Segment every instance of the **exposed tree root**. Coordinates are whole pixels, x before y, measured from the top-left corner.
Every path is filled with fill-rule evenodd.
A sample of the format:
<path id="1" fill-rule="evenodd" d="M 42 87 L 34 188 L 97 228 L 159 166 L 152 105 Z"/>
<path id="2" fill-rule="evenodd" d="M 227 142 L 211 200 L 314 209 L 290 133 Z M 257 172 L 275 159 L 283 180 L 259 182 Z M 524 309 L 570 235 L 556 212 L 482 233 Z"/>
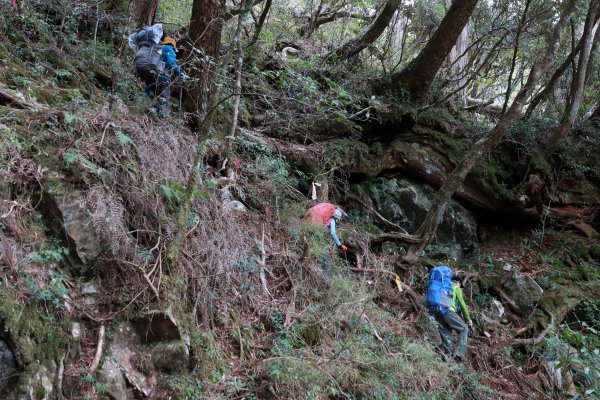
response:
<path id="1" fill-rule="evenodd" d="M 548 311 L 542 307 L 541 308 L 550 318 L 550 322 L 546 327 L 538 336 L 534 338 L 518 339 L 514 339 L 508 344 L 515 345 L 537 345 L 542 342 L 547 335 L 550 331 L 550 330 L 554 325 L 555 319 L 553 315 Z"/>
<path id="2" fill-rule="evenodd" d="M 93 374 L 96 370 L 99 364 L 101 357 L 104 343 L 105 329 L 105 325 L 101 323 L 98 335 L 98 342 L 94 358 L 91 365 L 90 364 L 89 373 Z"/>
<path id="3" fill-rule="evenodd" d="M 20 109 L 31 109 L 31 106 L 14 97 L 14 96 L 5 90 L 0 87 L 0 105 Z"/>

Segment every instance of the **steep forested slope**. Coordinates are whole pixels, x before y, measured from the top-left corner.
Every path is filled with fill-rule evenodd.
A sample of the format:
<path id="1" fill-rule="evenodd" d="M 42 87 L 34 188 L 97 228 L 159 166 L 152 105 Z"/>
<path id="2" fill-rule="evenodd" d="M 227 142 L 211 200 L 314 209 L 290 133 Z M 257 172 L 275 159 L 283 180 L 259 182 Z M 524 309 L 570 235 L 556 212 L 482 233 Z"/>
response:
<path id="1" fill-rule="evenodd" d="M 436 193 L 473 147 L 502 120 L 501 111 L 489 104 L 437 103 L 450 88 L 435 80 L 428 104 L 383 89 L 388 71 L 364 67 L 371 61 L 354 57 L 345 63 L 321 42 L 338 34 L 335 28 L 319 38 L 319 19 L 351 11 L 365 26 L 350 26 L 358 35 L 380 13 L 326 8 L 298 19 L 303 29 L 291 33 L 287 4 L 275 4 L 274 17 L 250 46 L 272 3 L 264 2 L 263 15 L 237 29 L 236 17 L 254 4 L 212 4 L 222 19 L 214 48 L 199 46 L 205 26 L 181 27 L 181 63 L 193 78 L 174 91 L 171 119 L 158 121 L 148 113 L 150 102 L 132 71 L 133 54 L 126 46 L 126 36 L 135 26 L 122 2 L 45 2 L 0 6 L 0 172 L 0 397 L 8 399 L 117 399 L 286 398 L 343 399 L 465 398 L 469 399 L 595 397 L 599 380 L 600 252 L 598 125 L 581 118 L 555 153 L 541 145 L 562 121 L 552 106 L 510 125 L 503 139 L 477 160 L 437 222 L 433 239 L 417 235 L 436 198 Z M 466 278 L 465 292 L 474 320 L 465 364 L 442 358 L 436 324 L 421 306 L 428 266 L 448 264 Z M 349 252 L 330 254 L 331 240 L 325 227 L 302 222 L 308 208 L 321 200 L 339 204 L 347 213 L 338 230 Z M 416 2 L 411 11 L 437 27 L 451 23 L 429 14 L 428 2 Z M 244 42 L 243 87 L 237 109 L 239 47 L 236 42 Z M 164 1 L 160 12 L 175 18 L 180 7 Z M 548 18 L 541 3 L 532 5 L 531 18 Z M 578 4 L 581 21 L 595 17 L 590 8 Z M 427 245 L 415 260 L 406 256 L 419 244 Z M 153 9 L 141 1 L 137 11 Z M 596 76 L 586 86 L 594 93 Z M 315 60 L 313 50 L 329 61 Z M 401 7 L 391 0 L 384 7 Z"/>

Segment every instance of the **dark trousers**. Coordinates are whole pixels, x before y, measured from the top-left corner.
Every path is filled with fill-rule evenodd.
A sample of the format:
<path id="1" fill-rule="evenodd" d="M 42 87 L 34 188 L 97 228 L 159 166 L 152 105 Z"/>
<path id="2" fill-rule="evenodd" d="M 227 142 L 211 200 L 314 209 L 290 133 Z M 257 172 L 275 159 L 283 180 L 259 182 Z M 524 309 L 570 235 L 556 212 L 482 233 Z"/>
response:
<path id="1" fill-rule="evenodd" d="M 443 350 L 448 355 L 452 357 L 455 356 L 463 359 L 465 358 L 468 335 L 468 326 L 456 312 L 448 311 L 444 316 L 438 314 L 434 317 L 438 323 L 438 329 L 441 337 Z M 453 331 L 458 332 L 458 340 L 455 347 L 453 343 Z"/>
<path id="2" fill-rule="evenodd" d="M 158 112 L 160 117 L 167 118 L 169 114 L 169 100 L 171 96 L 171 80 L 169 76 L 152 72 L 153 71 L 141 70 L 137 70 L 137 75 L 145 82 L 145 93 L 150 97 L 158 100 Z"/>

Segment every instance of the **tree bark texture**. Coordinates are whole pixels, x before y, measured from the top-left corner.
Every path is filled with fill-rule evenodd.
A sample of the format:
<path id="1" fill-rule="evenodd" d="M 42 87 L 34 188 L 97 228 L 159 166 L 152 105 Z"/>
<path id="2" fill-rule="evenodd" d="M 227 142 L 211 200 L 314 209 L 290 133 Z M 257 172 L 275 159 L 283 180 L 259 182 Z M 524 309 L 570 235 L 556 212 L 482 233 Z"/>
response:
<path id="1" fill-rule="evenodd" d="M 367 28 L 345 43 L 333 51 L 326 55 L 326 59 L 343 60 L 356 56 L 364 49 L 378 39 L 387 27 L 401 3 L 401 0 L 387 0 L 375 18 Z"/>
<path id="2" fill-rule="evenodd" d="M 458 164 L 440 188 L 432 202 L 431 207 L 425 219 L 415 235 L 421 239 L 420 243 L 409 246 L 405 260 L 413 263 L 420 255 L 423 250 L 432 240 L 439 224 L 442 220 L 449 201 L 479 159 L 496 144 L 500 141 L 512 124 L 515 119 L 519 116 L 526 101 L 534 89 L 542 73 L 548 69 L 552 62 L 552 57 L 558 48 L 562 34 L 562 30 L 570 15 L 577 4 L 577 0 L 570 0 L 563 11 L 559 20 L 554 26 L 547 40 L 547 47 L 538 60 L 532 67 L 527 82 L 517 94 L 510 107 L 490 133 L 475 143 Z"/>
<path id="3" fill-rule="evenodd" d="M 218 0 L 194 0 L 192 8 L 192 15 L 190 23 L 189 35 L 195 50 L 199 51 L 199 55 L 196 62 L 196 68 L 192 70 L 190 75 L 197 79 L 197 83 L 191 88 L 190 93 L 189 100 L 192 104 L 193 110 L 199 122 L 204 119 L 207 112 L 209 99 L 214 91 L 216 71 L 218 67 L 218 60 L 223 22 L 221 13 L 225 6 Z"/>
<path id="4" fill-rule="evenodd" d="M 455 45 L 459 36 L 468 22 L 478 0 L 462 0 L 454 1 L 437 29 L 418 56 L 410 62 L 406 68 L 384 79 L 380 83 L 381 89 L 389 89 L 400 95 L 404 89 L 411 99 L 421 104 L 426 102 L 429 89 L 434 78 Z"/>
<path id="5" fill-rule="evenodd" d="M 592 0 L 586 20 L 582 37 L 583 42 L 578 61 L 576 70 L 573 75 L 573 80 L 568 102 L 560 126 L 555 129 L 546 143 L 545 148 L 546 154 L 550 155 L 567 136 L 576 118 L 582 101 L 587 75 L 587 70 L 590 59 L 592 44 L 592 39 L 595 35 L 597 27 L 597 17 L 599 9 L 599 2 Z"/>
<path id="6" fill-rule="evenodd" d="M 251 43 L 252 44 L 256 43 L 259 39 L 262 28 L 270 10 L 272 2 L 272 0 L 267 0 L 256 25 L 256 27 Z"/>
<path id="7" fill-rule="evenodd" d="M 247 6 L 251 0 L 242 0 L 240 6 L 245 10 L 238 16 L 238 22 L 234 38 L 237 56 L 235 70 L 235 82 L 233 102 L 233 110 L 232 121 L 230 127 L 229 136 L 231 137 L 235 136 L 237 126 L 241 96 L 242 84 L 242 71 L 244 58 L 244 54 L 242 44 L 242 29 L 243 21 L 249 9 Z"/>
<path id="8" fill-rule="evenodd" d="M 457 40 L 448 57 L 448 62 L 452 76 L 456 79 L 455 87 L 458 88 L 457 94 L 459 92 L 464 106 L 466 105 L 467 99 L 467 92 L 466 87 L 468 83 L 468 78 L 465 73 L 466 67 L 467 69 L 469 59 L 467 51 L 469 46 L 470 32 L 470 24 L 468 21 L 467 23 L 461 32 Z M 455 0 L 445 0 L 446 6 L 450 7 Z"/>
<path id="9" fill-rule="evenodd" d="M 505 95 L 505 99 L 503 104 L 502 113 L 505 113 L 508 106 L 509 101 L 512 90 L 512 83 L 513 75 L 516 65 L 519 46 L 519 41 L 521 33 L 527 17 L 527 13 L 530 5 L 531 0 L 526 0 L 525 7 L 522 15 L 520 24 L 518 25 L 515 37 L 515 42 L 508 79 L 507 87 Z"/>
<path id="10" fill-rule="evenodd" d="M 136 0 L 136 21 L 138 25 L 143 26 L 148 26 L 153 25 L 155 19 L 158 6 L 160 0 Z"/>

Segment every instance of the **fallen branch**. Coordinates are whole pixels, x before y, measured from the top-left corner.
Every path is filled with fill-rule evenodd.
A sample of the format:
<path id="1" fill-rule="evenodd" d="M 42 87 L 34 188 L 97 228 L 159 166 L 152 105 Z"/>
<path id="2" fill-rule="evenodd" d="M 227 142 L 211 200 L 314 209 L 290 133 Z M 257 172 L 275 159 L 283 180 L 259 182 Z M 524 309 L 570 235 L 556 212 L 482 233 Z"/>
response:
<path id="1" fill-rule="evenodd" d="M 402 289 L 408 294 L 410 299 L 414 306 L 415 310 L 419 310 L 421 307 L 421 302 L 420 297 L 411 287 L 407 285 L 403 282 L 401 282 Z M 353 272 L 365 272 L 378 273 L 382 273 L 391 277 L 394 281 L 397 276 L 394 272 L 383 269 L 374 269 L 364 268 L 350 267 L 349 270 Z"/>
<path id="2" fill-rule="evenodd" d="M 402 233 L 398 232 L 389 232 L 385 233 L 375 236 L 371 236 L 369 239 L 369 244 L 376 244 L 391 241 L 397 241 L 410 244 L 420 244 L 423 240 L 421 237 Z"/>
<path id="3" fill-rule="evenodd" d="M 59 366 L 57 374 L 56 389 L 57 394 L 56 396 L 57 400 L 64 400 L 63 392 L 62 387 L 63 389 L 64 369 L 64 364 L 65 354 L 62 354 L 59 358 Z"/>
<path id="4" fill-rule="evenodd" d="M 101 323 L 98 335 L 98 342 L 95 355 L 92 363 L 89 370 L 90 375 L 92 375 L 98 367 L 102 353 L 104 339 L 105 333 L 105 325 Z"/>
<path id="5" fill-rule="evenodd" d="M 266 265 L 266 259 L 265 240 L 264 225 L 263 223 L 262 232 L 262 237 L 260 249 L 261 255 L 261 259 L 259 260 L 260 270 L 259 277 L 265 293 L 270 297 L 272 297 L 267 285 L 265 273 Z"/>
<path id="6" fill-rule="evenodd" d="M 4 89 L 0 88 L 0 105 L 13 108 L 22 109 L 31 109 L 31 106 L 21 101 L 15 97 L 10 93 Z"/>
<path id="7" fill-rule="evenodd" d="M 511 310 L 522 316 L 522 312 L 519 306 L 511 299 L 508 296 L 503 290 L 498 287 L 494 287 L 494 290 L 498 293 L 502 300 L 504 300 L 508 305 Z"/>

